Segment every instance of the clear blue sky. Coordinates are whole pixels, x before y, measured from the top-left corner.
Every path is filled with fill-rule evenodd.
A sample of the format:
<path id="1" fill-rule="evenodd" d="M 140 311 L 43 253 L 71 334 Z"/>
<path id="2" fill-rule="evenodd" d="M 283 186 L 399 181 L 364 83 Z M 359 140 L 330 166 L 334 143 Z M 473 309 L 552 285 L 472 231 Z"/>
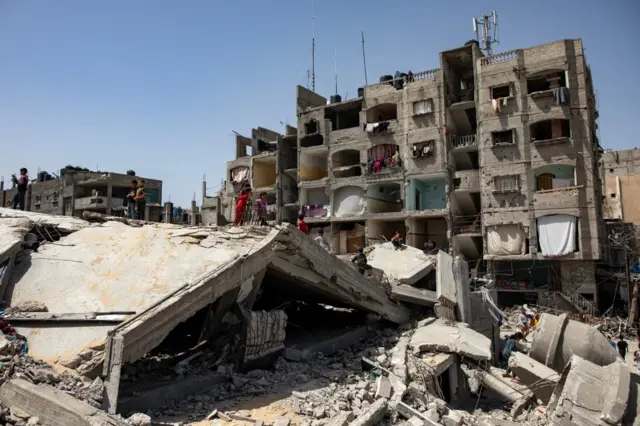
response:
<path id="1" fill-rule="evenodd" d="M 38 167 L 52 172 L 68 164 L 119 172 L 134 169 L 141 175 L 164 180 L 164 198 L 186 206 L 196 191 L 199 204 L 202 175 L 206 174 L 210 188 L 217 186 L 224 175 L 225 163 L 235 155 L 233 129 L 245 135 L 256 125 L 283 131 L 282 121 L 295 124 L 295 85 L 306 84 L 311 54 L 311 0 L 237 1 L 191 0 L 181 2 L 164 0 L 106 1 L 67 0 L 47 1 L 0 0 L 0 174 L 7 178 L 24 164 L 34 176 Z M 566 38 L 583 38 L 599 99 L 602 144 L 606 148 L 623 149 L 640 145 L 637 141 L 640 55 L 640 3 L 636 0 L 605 1 L 563 0 L 528 2 L 517 1 L 337 0 L 316 0 L 317 91 L 328 97 L 333 91 L 334 48 L 337 52 L 340 94 L 352 97 L 364 82 L 359 31 L 365 32 L 369 81 L 398 70 L 419 71 L 438 67 L 438 51 L 454 48 L 473 38 L 472 18 L 495 8 L 499 13 L 501 42 L 498 52 Z"/>

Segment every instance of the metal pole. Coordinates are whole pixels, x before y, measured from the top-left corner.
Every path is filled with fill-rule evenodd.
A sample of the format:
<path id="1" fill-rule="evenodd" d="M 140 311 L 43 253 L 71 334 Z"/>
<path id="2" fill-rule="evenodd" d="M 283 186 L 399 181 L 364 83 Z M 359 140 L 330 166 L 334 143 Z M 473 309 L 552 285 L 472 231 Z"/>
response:
<path id="1" fill-rule="evenodd" d="M 362 45 L 363 62 L 364 66 L 365 85 L 368 85 L 367 72 L 366 60 L 365 49 L 365 43 L 363 31 L 361 31 Z"/>

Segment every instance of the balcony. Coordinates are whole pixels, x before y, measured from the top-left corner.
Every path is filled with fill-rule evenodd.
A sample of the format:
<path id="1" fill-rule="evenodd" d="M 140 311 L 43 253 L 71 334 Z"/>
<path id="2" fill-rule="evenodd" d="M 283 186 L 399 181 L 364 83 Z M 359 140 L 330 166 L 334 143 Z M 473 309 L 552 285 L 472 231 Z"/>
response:
<path id="1" fill-rule="evenodd" d="M 88 197 L 76 198 L 75 201 L 74 208 L 77 210 L 106 210 L 108 205 L 108 197 L 104 196 L 90 196 Z M 111 203 L 111 209 L 122 208 L 124 203 L 123 199 L 117 198 L 112 198 Z"/>
<path id="2" fill-rule="evenodd" d="M 471 192 L 480 190 L 480 181 L 479 170 L 466 170 L 464 171 L 457 171 L 454 173 L 453 184 L 453 190 L 458 191 L 465 192 L 463 191 Z"/>
<path id="3" fill-rule="evenodd" d="M 399 149 L 398 145 L 392 144 L 380 144 L 369 149 L 367 154 L 368 160 L 364 168 L 364 173 L 367 178 L 381 179 L 389 177 L 394 177 L 402 172 L 403 163 L 399 155 Z"/>
<path id="4" fill-rule="evenodd" d="M 520 54 L 519 50 L 511 50 L 513 51 L 508 51 L 485 57 L 481 58 L 481 66 L 488 66 L 508 62 L 519 59 Z"/>
<path id="5" fill-rule="evenodd" d="M 454 235 L 480 235 L 481 233 L 482 222 L 481 219 L 481 214 L 477 214 L 478 215 L 458 216 L 454 217 L 453 230 Z"/>
<path id="6" fill-rule="evenodd" d="M 454 135 L 448 135 L 449 142 L 453 150 L 459 150 L 473 148 L 477 148 L 477 139 L 476 134 L 471 134 L 467 135 L 460 135 L 462 136 Z"/>
<path id="7" fill-rule="evenodd" d="M 547 209 L 558 209 L 579 208 L 580 204 L 579 199 L 579 193 L 583 186 L 569 186 L 560 188 L 545 190 L 541 190 L 534 193 L 534 207 L 536 210 Z"/>

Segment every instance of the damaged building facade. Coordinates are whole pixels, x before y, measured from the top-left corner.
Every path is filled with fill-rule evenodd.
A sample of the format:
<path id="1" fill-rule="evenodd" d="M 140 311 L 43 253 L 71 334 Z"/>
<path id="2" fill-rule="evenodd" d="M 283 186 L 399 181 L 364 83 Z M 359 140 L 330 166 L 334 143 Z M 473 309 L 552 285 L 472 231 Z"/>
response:
<path id="1" fill-rule="evenodd" d="M 131 189 L 131 180 L 138 178 L 133 170 L 124 174 L 109 172 L 96 172 L 85 169 L 67 167 L 60 170 L 59 176 L 53 176 L 46 172 L 38 173 L 37 179 L 28 186 L 25 210 L 33 212 L 60 215 L 81 217 L 84 211 L 95 212 L 109 215 L 122 216 L 126 211 L 125 202 L 127 195 Z M 162 204 L 162 181 L 154 179 L 145 178 L 146 204 L 145 219 L 151 221 L 160 221 L 163 213 Z M 4 188 L 4 181 L 0 187 L 0 206 L 11 209 L 13 202 L 13 198 L 17 191 L 17 188 Z"/>
<path id="2" fill-rule="evenodd" d="M 227 183 L 219 210 L 228 222 L 232 218 L 235 195 L 245 180 L 254 188 L 254 195 L 266 189 L 275 210 L 271 220 L 295 223 L 296 214 L 303 214 L 311 227 L 322 227 L 334 254 L 354 253 L 360 248 L 389 239 L 398 229 L 408 245 L 421 249 L 429 242 L 471 262 L 472 273 L 480 277 L 486 275 L 495 283 L 502 303 L 564 304 L 592 314 L 597 312 L 598 298 L 594 267 L 601 255 L 600 241 L 603 230 L 594 90 L 581 39 L 560 41 L 485 57 L 475 43 L 440 53 L 440 69 L 381 77 L 381 82 L 362 87 L 354 100 L 328 99 L 303 87 L 297 86 L 297 132 L 292 129 L 284 136 L 261 129 L 254 130 L 251 139 L 238 136 L 237 159 L 228 163 Z M 246 155 L 246 147 L 251 145 L 253 156 Z"/>

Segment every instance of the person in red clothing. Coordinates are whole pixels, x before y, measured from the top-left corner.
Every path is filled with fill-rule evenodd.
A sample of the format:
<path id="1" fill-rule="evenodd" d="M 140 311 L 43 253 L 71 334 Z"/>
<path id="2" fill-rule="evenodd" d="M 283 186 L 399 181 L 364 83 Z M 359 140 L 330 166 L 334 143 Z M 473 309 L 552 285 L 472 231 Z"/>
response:
<path id="1" fill-rule="evenodd" d="M 310 232 L 308 225 L 305 223 L 303 215 L 299 215 L 298 218 L 298 226 L 297 226 L 299 230 L 309 236 Z"/>
<path id="2" fill-rule="evenodd" d="M 233 224 L 233 226 L 240 226 L 244 224 L 244 218 L 246 209 L 252 192 L 250 186 L 242 189 L 237 202 L 235 210 L 235 214 Z"/>

